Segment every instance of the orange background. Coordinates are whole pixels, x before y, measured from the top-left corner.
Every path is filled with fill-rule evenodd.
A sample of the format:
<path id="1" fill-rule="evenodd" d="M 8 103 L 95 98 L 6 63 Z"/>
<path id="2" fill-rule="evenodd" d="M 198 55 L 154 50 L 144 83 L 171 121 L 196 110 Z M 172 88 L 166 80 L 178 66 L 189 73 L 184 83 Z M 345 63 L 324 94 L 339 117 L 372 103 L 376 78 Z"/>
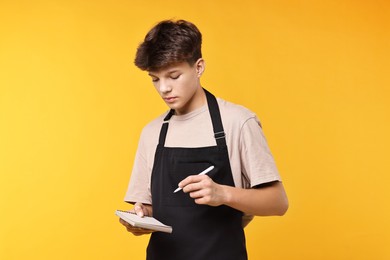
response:
<path id="1" fill-rule="evenodd" d="M 127 233 L 114 215 L 115 209 L 129 208 L 123 201 L 140 132 L 146 123 L 167 109 L 155 92 L 148 76 L 133 65 L 135 49 L 146 33 L 157 21 L 169 18 L 182 18 L 194 22 L 204 34 L 203 55 L 208 64 L 202 80 L 203 86 L 224 99 L 244 105 L 258 114 L 282 177 L 290 200 L 290 208 L 285 217 L 258 217 L 246 228 L 249 259 L 390 259 L 390 194 L 389 187 L 390 108 L 389 73 L 390 5 L 388 1 L 247 1 L 62 1 L 0 1 L 0 259 L 144 259 L 148 237 L 135 237 Z"/>

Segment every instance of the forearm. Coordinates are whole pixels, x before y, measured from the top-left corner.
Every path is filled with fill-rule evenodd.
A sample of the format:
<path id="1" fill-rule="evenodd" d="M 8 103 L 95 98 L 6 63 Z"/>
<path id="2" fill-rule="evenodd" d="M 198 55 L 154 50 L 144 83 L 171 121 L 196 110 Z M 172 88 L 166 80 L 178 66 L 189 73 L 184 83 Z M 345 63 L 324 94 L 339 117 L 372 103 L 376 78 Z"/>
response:
<path id="1" fill-rule="evenodd" d="M 228 186 L 222 186 L 224 193 L 224 204 L 231 207 L 246 213 L 261 216 L 284 215 L 288 208 L 288 200 L 281 182 L 276 182 L 270 186 L 254 189 L 245 189 Z"/>

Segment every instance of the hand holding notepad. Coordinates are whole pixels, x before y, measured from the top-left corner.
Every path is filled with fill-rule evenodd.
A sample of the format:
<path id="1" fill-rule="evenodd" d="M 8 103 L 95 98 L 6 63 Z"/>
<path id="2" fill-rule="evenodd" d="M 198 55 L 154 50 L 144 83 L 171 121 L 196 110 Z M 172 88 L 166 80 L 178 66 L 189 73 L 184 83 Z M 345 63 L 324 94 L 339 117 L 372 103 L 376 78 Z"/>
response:
<path id="1" fill-rule="evenodd" d="M 155 231 L 159 231 L 168 233 L 172 233 L 172 227 L 164 224 L 152 217 L 147 216 L 141 217 L 134 213 L 133 213 L 126 211 L 116 210 L 115 214 L 123 220 L 135 227 L 152 230 Z"/>

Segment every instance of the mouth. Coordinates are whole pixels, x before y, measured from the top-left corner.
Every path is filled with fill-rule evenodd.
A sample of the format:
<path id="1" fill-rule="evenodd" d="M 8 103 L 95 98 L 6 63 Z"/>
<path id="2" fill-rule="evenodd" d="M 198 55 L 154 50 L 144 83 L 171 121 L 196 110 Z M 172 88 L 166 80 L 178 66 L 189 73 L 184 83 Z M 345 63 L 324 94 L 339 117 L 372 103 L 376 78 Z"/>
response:
<path id="1" fill-rule="evenodd" d="M 169 103 L 173 103 L 177 98 L 178 97 L 164 97 L 163 100 L 164 98 L 165 102 Z"/>

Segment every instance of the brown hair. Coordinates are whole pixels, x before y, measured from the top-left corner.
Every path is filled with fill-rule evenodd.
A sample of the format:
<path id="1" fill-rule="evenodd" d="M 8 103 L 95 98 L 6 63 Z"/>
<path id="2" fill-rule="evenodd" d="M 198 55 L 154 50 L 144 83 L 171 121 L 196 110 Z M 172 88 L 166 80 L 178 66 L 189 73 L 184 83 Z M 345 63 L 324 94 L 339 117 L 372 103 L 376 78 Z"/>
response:
<path id="1" fill-rule="evenodd" d="M 149 31 L 145 37 L 144 41 L 139 46 L 136 53 L 135 61 L 135 65 L 142 70 L 152 71 L 160 69 L 174 63 L 181 62 L 187 62 L 192 66 L 198 59 L 202 57 L 201 51 L 202 35 L 196 26 L 188 21 L 182 20 L 175 21 L 171 20 L 165 20 L 160 22 Z"/>

